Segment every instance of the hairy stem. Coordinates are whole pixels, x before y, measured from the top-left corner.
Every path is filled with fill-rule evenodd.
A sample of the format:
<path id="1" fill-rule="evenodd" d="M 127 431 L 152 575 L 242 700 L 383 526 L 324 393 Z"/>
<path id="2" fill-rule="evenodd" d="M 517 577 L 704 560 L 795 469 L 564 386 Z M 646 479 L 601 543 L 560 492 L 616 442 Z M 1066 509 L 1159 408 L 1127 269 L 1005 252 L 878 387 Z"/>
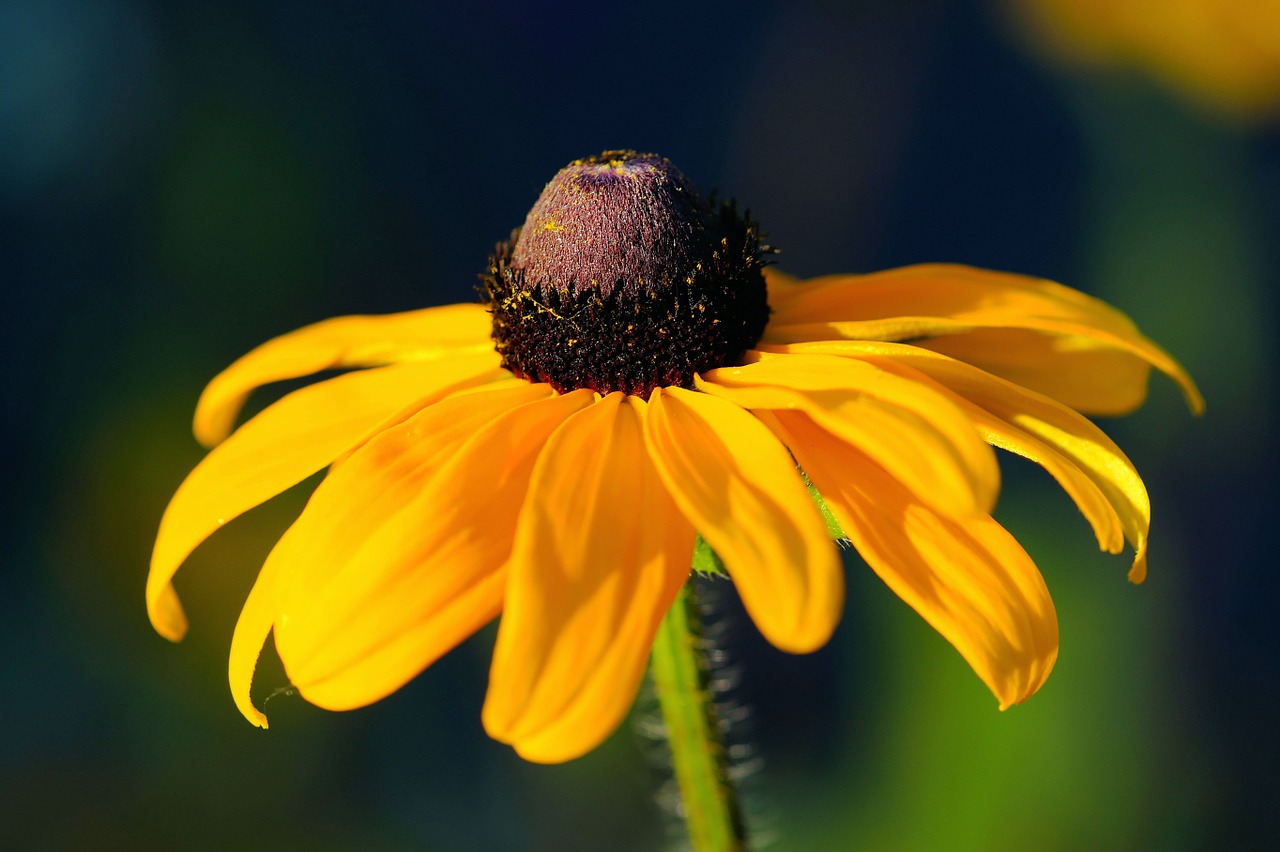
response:
<path id="1" fill-rule="evenodd" d="M 659 700 L 693 852 L 723 852 L 745 849 L 746 835 L 740 810 L 726 770 L 726 756 L 709 684 L 710 673 L 692 578 L 682 591 L 660 626 L 653 646 L 651 674 Z"/>

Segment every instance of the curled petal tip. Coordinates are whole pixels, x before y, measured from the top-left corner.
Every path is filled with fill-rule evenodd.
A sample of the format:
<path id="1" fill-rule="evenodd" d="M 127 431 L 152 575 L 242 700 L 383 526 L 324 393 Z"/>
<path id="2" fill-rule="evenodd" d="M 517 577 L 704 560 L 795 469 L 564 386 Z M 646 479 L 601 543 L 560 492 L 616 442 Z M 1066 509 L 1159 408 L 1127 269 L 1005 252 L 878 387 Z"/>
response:
<path id="1" fill-rule="evenodd" d="M 211 423 L 197 418 L 193 423 L 193 434 L 198 443 L 207 449 L 211 449 L 221 443 L 232 432 L 230 422 L 224 423 Z"/>
<path id="2" fill-rule="evenodd" d="M 1205 400 L 1197 384 L 1183 365 L 1154 344 L 1147 342 L 1156 357 L 1146 357 L 1147 362 L 1163 372 L 1175 382 L 1181 391 L 1187 405 L 1193 415 L 1198 416 L 1202 415 L 1205 409 Z"/>
<path id="3" fill-rule="evenodd" d="M 1194 383 L 1189 383 L 1183 387 L 1187 403 L 1193 415 L 1198 416 L 1203 415 L 1205 408 L 1205 401 L 1203 396 Z"/>
<path id="4" fill-rule="evenodd" d="M 266 715 L 254 706 L 249 696 L 249 685 L 251 681 L 252 673 L 243 671 L 243 660 L 233 657 L 231 673 L 231 684 L 233 699 L 237 708 L 248 722 L 257 728 L 268 729 L 268 721 Z"/>
<path id="5" fill-rule="evenodd" d="M 247 398 L 247 393 L 228 393 L 224 386 L 223 373 L 210 382 L 198 400 L 192 424 L 192 430 L 196 439 L 202 446 L 211 449 L 227 438 L 234 429 L 236 417 Z"/>
<path id="6" fill-rule="evenodd" d="M 253 725 L 258 728 L 265 730 L 269 728 L 267 717 L 255 708 L 251 707 L 241 707 L 240 709 L 245 718 Z"/>
<path id="7" fill-rule="evenodd" d="M 172 585 L 167 584 L 157 593 L 147 595 L 147 609 L 152 626 L 161 636 L 173 642 L 181 641 L 187 632 L 188 622 L 181 604 Z"/>
<path id="8" fill-rule="evenodd" d="M 1205 399 L 1198 386 L 1187 370 L 1178 362 L 1167 356 L 1170 362 L 1163 371 L 1177 384 L 1189 409 L 1194 416 L 1202 416 L 1205 409 Z"/>
<path id="9" fill-rule="evenodd" d="M 1128 581 L 1135 585 L 1140 585 L 1145 581 L 1147 574 L 1147 562 L 1146 545 L 1145 541 L 1136 552 L 1133 564 L 1128 573 Z"/>
<path id="10" fill-rule="evenodd" d="M 192 423 L 192 432 L 197 442 L 207 449 L 211 449 L 223 441 L 231 432 L 231 422 L 214 422 L 198 408 Z"/>

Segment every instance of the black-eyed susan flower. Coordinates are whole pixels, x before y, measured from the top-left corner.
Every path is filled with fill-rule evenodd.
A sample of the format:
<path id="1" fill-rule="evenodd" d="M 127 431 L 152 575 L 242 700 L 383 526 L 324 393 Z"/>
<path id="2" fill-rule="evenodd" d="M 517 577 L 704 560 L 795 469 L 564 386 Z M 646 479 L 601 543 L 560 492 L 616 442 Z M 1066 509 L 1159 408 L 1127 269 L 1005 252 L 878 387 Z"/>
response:
<path id="1" fill-rule="evenodd" d="M 764 267 L 768 254 L 751 219 L 704 197 L 669 162 L 656 156 L 611 151 L 567 166 L 549 183 L 522 226 L 491 258 L 481 303 L 324 321 L 272 340 L 239 359 L 210 383 L 196 408 L 195 433 L 212 450 L 182 484 L 161 521 L 147 587 L 149 615 L 158 632 L 176 641 L 187 627 L 170 580 L 187 555 L 220 525 L 323 468 L 329 472 L 266 560 L 232 637 L 229 673 L 234 700 L 251 723 L 267 725 L 249 697 L 255 661 L 270 633 L 291 682 L 308 701 L 333 710 L 364 706 L 393 692 L 486 623 L 501 615 L 483 715 L 486 731 L 532 761 L 563 761 L 590 750 L 619 725 L 644 673 L 655 631 L 688 577 L 697 533 L 718 553 L 751 618 L 771 643 L 789 652 L 810 652 L 828 641 L 842 610 L 843 582 L 837 548 L 807 486 L 811 482 L 852 544 L 878 576 L 954 645 L 1005 708 L 1027 698 L 1043 684 L 1058 654 L 1057 617 L 1044 580 L 1019 543 L 990 516 L 1000 485 L 993 445 L 1039 462 L 1074 499 L 1106 552 L 1135 549 L 1131 579 L 1143 579 L 1150 513 L 1144 485 L 1126 456 L 1080 412 L 1119 414 L 1142 403 L 1151 366 L 1179 381 L 1194 410 L 1202 403 L 1185 371 L 1118 311 L 1084 294 L 1044 280 L 948 264 L 797 281 Z M 291 392 L 233 431 L 238 408 L 257 386 L 335 368 L 350 371 Z"/>

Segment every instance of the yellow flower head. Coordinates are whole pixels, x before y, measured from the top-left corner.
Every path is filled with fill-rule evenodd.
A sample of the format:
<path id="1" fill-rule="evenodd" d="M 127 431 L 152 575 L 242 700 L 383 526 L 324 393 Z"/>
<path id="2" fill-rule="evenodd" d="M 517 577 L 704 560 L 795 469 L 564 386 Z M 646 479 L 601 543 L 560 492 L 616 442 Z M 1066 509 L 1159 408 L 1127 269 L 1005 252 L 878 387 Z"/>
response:
<path id="1" fill-rule="evenodd" d="M 1142 69 L 1169 86 L 1212 108 L 1244 116 L 1273 116 L 1280 107 L 1280 4 L 1273 0 L 1011 0 L 1028 36 L 1060 57 L 1078 65 L 1134 66 Z"/>
<path id="2" fill-rule="evenodd" d="M 388 695 L 501 613 L 483 718 L 487 731 L 532 761 L 561 762 L 591 750 L 621 722 L 643 675 L 656 628 L 687 578 L 698 532 L 720 556 L 751 617 L 770 642 L 788 652 L 810 652 L 828 641 L 842 610 L 843 581 L 838 553 L 804 478 L 812 482 L 853 546 L 888 585 L 954 645 L 1005 707 L 1028 698 L 1044 682 L 1058 654 L 1057 618 L 1042 577 L 1024 550 L 989 516 L 1000 485 L 993 445 L 1039 462 L 1074 499 L 1106 551 L 1136 550 L 1131 579 L 1143 578 L 1150 510 L 1144 485 L 1125 455 L 1080 412 L 1121 413 L 1142 403 L 1151 365 L 1177 379 L 1197 411 L 1202 401 L 1186 373 L 1122 314 L 1095 299 L 1052 282 L 952 265 L 931 265 L 800 282 L 766 268 L 756 229 L 732 204 L 714 205 L 660 156 L 611 152 L 570 164 L 550 182 L 521 229 L 492 257 L 482 305 L 452 305 L 387 316 L 334 318 L 279 337 L 247 354 L 210 382 L 197 407 L 194 432 L 212 450 L 180 487 L 162 518 L 147 586 L 148 614 L 161 635 L 179 640 L 187 625 L 170 580 L 187 555 L 220 525 L 327 466 L 329 472 L 268 558 L 244 606 L 232 642 L 229 674 L 235 702 L 251 723 L 267 726 L 248 694 L 257 657 L 270 632 L 291 682 L 308 701 L 333 710 L 359 707 Z M 255 386 L 337 368 L 351 371 L 291 392 L 233 431 L 234 416 Z"/>

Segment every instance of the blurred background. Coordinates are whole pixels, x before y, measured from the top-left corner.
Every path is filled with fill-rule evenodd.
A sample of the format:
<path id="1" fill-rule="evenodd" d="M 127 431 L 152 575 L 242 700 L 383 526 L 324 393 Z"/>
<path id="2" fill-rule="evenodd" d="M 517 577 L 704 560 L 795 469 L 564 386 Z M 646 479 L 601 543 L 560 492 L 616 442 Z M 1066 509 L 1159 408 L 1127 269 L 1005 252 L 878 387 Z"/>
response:
<path id="1" fill-rule="evenodd" d="M 1128 558 L 1097 554 L 1089 528 L 1046 474 L 1008 458 L 999 516 L 1040 563 L 1058 606 L 1063 650 L 1054 676 L 1035 699 L 1004 714 L 957 654 L 853 559 L 847 613 L 831 645 L 805 658 L 768 648 L 721 585 L 714 620 L 738 666 L 730 700 L 749 709 L 742 733 L 754 755 L 743 768 L 753 824 L 775 850 L 1174 850 L 1274 848 L 1280 842 L 1277 587 L 1269 537 L 1277 528 L 1275 287 L 1280 249 L 1280 6 L 1260 0 L 1101 4 L 1048 0 L 592 4 L 207 2 L 6 0 L 0 4 L 0 279 L 3 283 L 5 523 L 0 596 L 0 847 L 20 849 L 650 850 L 670 843 L 671 823 L 654 796 L 664 774 L 632 724 L 586 758 L 555 768 L 525 764 L 479 725 L 493 629 L 468 642 L 394 696 L 359 712 L 327 713 L 289 696 L 271 701 L 271 731 L 252 729 L 232 706 L 224 667 L 234 620 L 263 557 L 306 500 L 306 484 L 227 526 L 197 551 L 176 580 L 192 621 L 188 639 L 174 646 L 151 632 L 141 598 L 151 543 L 166 500 L 201 455 L 189 423 L 202 384 L 254 344 L 317 319 L 469 300 L 492 245 L 517 226 L 547 179 L 570 159 L 620 146 L 666 154 L 698 185 L 737 197 L 763 224 L 785 270 L 803 276 L 948 260 L 1051 277 L 1114 302 L 1187 365 L 1209 400 L 1205 417 L 1191 418 L 1170 382 L 1155 376 L 1146 408 L 1104 425 L 1143 471 L 1155 506 L 1149 582 L 1127 584 Z M 270 646 L 259 669 L 260 695 L 285 682 Z"/>

